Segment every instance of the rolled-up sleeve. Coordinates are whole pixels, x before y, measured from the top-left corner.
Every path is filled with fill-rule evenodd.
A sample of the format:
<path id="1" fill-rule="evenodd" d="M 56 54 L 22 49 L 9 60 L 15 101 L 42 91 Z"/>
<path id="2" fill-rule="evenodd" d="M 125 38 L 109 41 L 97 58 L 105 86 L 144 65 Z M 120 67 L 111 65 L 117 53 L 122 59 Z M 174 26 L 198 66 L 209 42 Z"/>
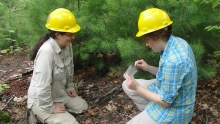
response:
<path id="1" fill-rule="evenodd" d="M 177 64 L 178 63 L 169 62 L 171 63 L 166 63 L 163 68 L 162 75 L 161 87 L 158 92 L 159 96 L 160 94 L 160 99 L 167 102 L 171 104 L 175 99 L 178 95 L 179 94 L 178 91 L 181 86 L 185 76 L 186 76 L 187 72 L 187 69 L 183 63 Z"/>
<path id="2" fill-rule="evenodd" d="M 51 113 L 54 111 L 55 107 L 53 104 L 51 90 L 52 77 L 53 63 L 53 55 L 52 51 L 48 50 L 44 50 L 39 52 L 37 57 L 35 61 L 36 61 L 35 72 L 35 74 L 37 82 L 36 87 L 37 101 L 37 105 L 43 110 L 45 110 Z"/>

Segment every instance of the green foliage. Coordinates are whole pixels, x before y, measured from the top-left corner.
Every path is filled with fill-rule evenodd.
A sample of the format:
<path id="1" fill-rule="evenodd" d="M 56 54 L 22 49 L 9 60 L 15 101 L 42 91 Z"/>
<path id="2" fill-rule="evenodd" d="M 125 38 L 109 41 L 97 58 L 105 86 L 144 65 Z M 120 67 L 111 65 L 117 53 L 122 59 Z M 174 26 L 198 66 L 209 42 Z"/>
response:
<path id="1" fill-rule="evenodd" d="M 5 50 L 13 46 L 13 49 L 23 45 L 33 46 L 37 41 L 47 30 L 45 26 L 48 14 L 55 9 L 62 7 L 69 9 L 73 12 L 77 20 L 77 23 L 81 26 L 81 30 L 76 34 L 76 38 L 73 43 L 74 53 L 74 60 L 81 64 L 83 67 L 94 65 L 100 69 L 110 65 L 109 69 L 114 71 L 114 69 L 122 71 L 124 70 L 137 59 L 144 59 L 151 65 L 158 66 L 159 54 L 152 51 L 146 48 L 145 43 L 142 39 L 134 37 L 138 30 L 137 25 L 139 14 L 146 9 L 154 7 L 160 8 L 166 11 L 170 16 L 173 22 L 173 34 L 182 38 L 189 42 L 195 54 L 199 72 L 199 77 L 211 78 L 215 75 L 216 69 L 216 65 L 211 61 L 207 60 L 207 55 L 215 55 L 220 48 L 219 32 L 220 16 L 220 0 L 153 0 L 104 0 L 106 1 L 96 0 L 91 1 L 85 0 L 73 0 L 63 1 L 55 0 L 52 2 L 49 0 L 36 0 L 32 1 L 26 0 L 13 1 L 5 0 L 0 1 L 0 48 L 1 52 L 6 52 Z M 122 60 L 121 63 L 109 62 L 113 56 L 118 56 Z M 140 72 L 135 77 L 144 77 L 149 78 L 153 76 L 139 71 Z"/>
<path id="2" fill-rule="evenodd" d="M 219 30 L 220 28 L 220 26 L 216 25 L 212 26 L 211 24 L 209 27 L 208 25 L 205 29 L 208 31 L 215 30 Z"/>
<path id="3" fill-rule="evenodd" d="M 206 59 L 204 57 L 203 59 L 205 52 L 205 47 L 202 45 L 201 40 L 196 41 L 198 42 L 194 42 L 190 44 L 192 48 L 196 59 L 198 70 L 198 74 L 200 77 L 204 77 L 208 79 L 213 78 L 216 74 L 216 68 L 218 68 L 214 65 L 215 66 L 211 65 L 206 65 L 201 61 Z"/>
<path id="4" fill-rule="evenodd" d="M 0 94 L 5 88 L 9 88 L 11 87 L 7 84 L 0 84 Z"/>
<path id="5" fill-rule="evenodd" d="M 0 123 L 2 121 L 6 123 L 8 123 L 10 120 L 10 115 L 7 113 L 0 113 Z"/>
<path id="6" fill-rule="evenodd" d="M 19 11 L 19 12 L 22 11 L 22 10 L 24 6 L 22 2 L 11 1 L 7 0 L 2 0 L 0 3 L 0 38 L 0 50 L 4 49 L 8 49 L 11 45 L 12 46 L 15 48 L 19 48 L 19 46 L 24 45 L 22 42 L 21 43 L 18 37 L 17 38 L 18 31 L 21 27 L 20 26 L 20 22 L 19 17 L 20 19 L 20 13 L 16 13 Z"/>
<path id="7" fill-rule="evenodd" d="M 220 4 L 220 0 L 202 0 L 202 3 L 206 5 L 211 5 L 213 10 L 219 11 Z M 210 31 L 215 30 L 215 31 L 220 29 L 220 26 L 218 22 L 218 25 L 215 24 L 207 26 L 205 29 L 208 31 Z"/>
<path id="8" fill-rule="evenodd" d="M 215 24 L 220 22 L 215 18 L 219 18 L 220 14 L 217 14 L 218 10 L 214 9 L 219 6 L 217 1 L 210 1 L 212 2 L 193 0 L 195 1 L 175 0 L 167 1 L 163 0 L 149 1 L 144 1 L 136 0 L 132 1 L 128 0 L 119 1 L 115 0 L 106 0 L 105 2 L 101 1 L 89 1 L 82 5 L 81 10 L 77 14 L 79 18 L 77 18 L 81 26 L 82 24 L 82 29 L 79 33 L 79 42 L 83 42 L 83 45 L 80 45 L 81 52 L 79 53 L 84 59 L 88 61 L 91 56 L 96 56 L 101 53 L 108 53 L 115 52 L 121 56 L 122 60 L 121 67 L 125 69 L 137 59 L 142 59 L 146 60 L 149 64 L 158 66 L 158 62 L 159 56 L 146 48 L 144 42 L 137 42 L 140 40 L 134 37 L 137 32 L 137 22 L 140 12 L 148 8 L 154 7 L 158 7 L 167 11 L 173 21 L 173 31 L 174 35 L 181 37 L 187 40 L 192 46 L 194 50 L 199 72 L 199 78 L 203 77 L 210 78 L 215 76 L 216 71 L 216 67 L 208 63 L 210 62 L 204 60 L 208 54 L 212 54 L 218 47 L 220 43 L 217 32 L 207 32 L 205 29 L 209 30 L 218 29 L 217 27 L 206 27 L 209 25 Z M 92 60 L 98 64 L 96 60 Z M 193 41 L 198 41 L 197 44 Z M 88 52 L 92 53 L 94 54 L 88 54 Z"/>

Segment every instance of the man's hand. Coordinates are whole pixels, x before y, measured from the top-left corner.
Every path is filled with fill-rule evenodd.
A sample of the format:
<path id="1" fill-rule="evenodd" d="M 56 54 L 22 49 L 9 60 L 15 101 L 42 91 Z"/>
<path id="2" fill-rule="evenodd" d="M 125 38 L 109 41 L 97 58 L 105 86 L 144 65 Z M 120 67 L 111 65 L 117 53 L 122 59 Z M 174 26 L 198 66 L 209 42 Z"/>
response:
<path id="1" fill-rule="evenodd" d="M 53 113 L 64 113 L 66 110 L 64 106 L 58 103 L 54 103 L 55 107 L 55 109 Z"/>
<path id="2" fill-rule="evenodd" d="M 77 95 L 75 91 L 76 90 L 68 90 L 67 93 L 70 97 L 75 97 Z"/>
<path id="3" fill-rule="evenodd" d="M 126 80 L 126 84 L 128 88 L 133 90 L 137 90 L 137 89 L 140 85 L 139 84 L 136 80 L 132 78 L 126 73 L 125 72 L 124 76 Z"/>
<path id="4" fill-rule="evenodd" d="M 149 65 L 142 59 L 140 60 L 135 61 L 135 67 L 138 68 L 139 68 L 145 71 L 150 71 L 148 70 L 150 66 L 151 65 Z"/>

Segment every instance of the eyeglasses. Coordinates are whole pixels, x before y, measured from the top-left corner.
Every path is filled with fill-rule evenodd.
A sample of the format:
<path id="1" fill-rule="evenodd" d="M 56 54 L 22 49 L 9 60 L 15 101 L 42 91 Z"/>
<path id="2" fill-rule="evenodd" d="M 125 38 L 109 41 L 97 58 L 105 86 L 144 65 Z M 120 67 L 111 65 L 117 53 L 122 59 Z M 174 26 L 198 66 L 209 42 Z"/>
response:
<path id="1" fill-rule="evenodd" d="M 75 33 L 65 33 L 64 35 L 68 36 L 72 38 L 75 37 Z"/>

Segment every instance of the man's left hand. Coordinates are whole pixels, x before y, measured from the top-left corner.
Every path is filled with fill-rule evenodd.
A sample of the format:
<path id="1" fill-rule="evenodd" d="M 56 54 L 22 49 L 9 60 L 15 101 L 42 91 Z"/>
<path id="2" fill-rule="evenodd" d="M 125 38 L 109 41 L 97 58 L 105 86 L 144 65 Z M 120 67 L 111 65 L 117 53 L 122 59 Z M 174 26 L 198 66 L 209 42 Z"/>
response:
<path id="1" fill-rule="evenodd" d="M 126 84 L 128 88 L 133 90 L 137 90 L 137 89 L 139 85 L 139 84 L 136 80 L 132 78 L 126 73 L 125 72 L 124 76 L 126 80 Z"/>

